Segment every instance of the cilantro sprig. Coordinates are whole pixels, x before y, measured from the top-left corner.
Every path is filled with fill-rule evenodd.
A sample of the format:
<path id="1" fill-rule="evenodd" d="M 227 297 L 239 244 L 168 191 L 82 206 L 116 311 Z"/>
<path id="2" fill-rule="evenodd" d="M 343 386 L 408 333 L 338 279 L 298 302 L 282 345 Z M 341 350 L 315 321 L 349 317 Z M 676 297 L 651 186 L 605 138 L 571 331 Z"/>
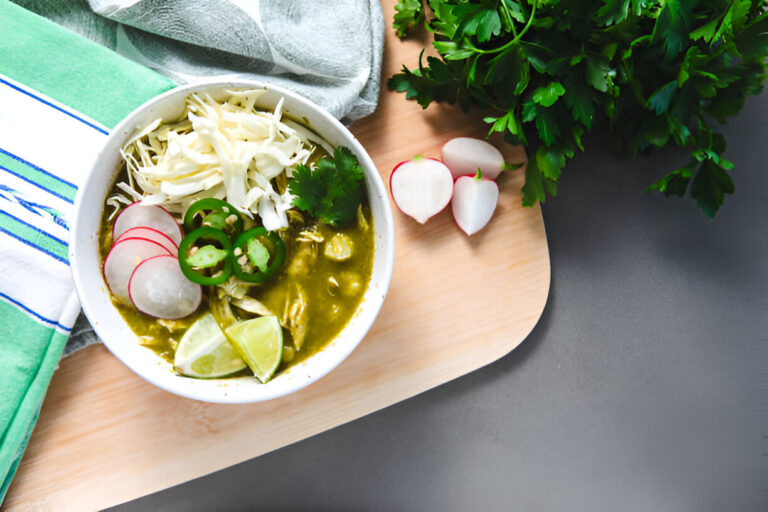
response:
<path id="1" fill-rule="evenodd" d="M 313 169 L 304 165 L 297 166 L 288 185 L 289 192 L 295 196 L 292 205 L 304 211 L 321 222 L 338 227 L 343 227 L 351 223 L 356 217 L 356 212 L 364 197 L 364 172 L 357 159 L 349 148 L 341 146 L 336 148 L 332 158 L 326 157 L 318 159 Z"/>
<path id="2" fill-rule="evenodd" d="M 508 143 L 525 145 L 529 155 L 522 201 L 527 207 L 556 194 L 558 181 L 567 161 L 585 148 L 585 135 L 596 127 L 606 127 L 614 133 L 620 146 L 633 155 L 672 144 L 690 149 L 690 161 L 647 187 L 671 197 L 689 194 L 710 217 L 715 215 L 726 196 L 736 190 L 729 174 L 734 165 L 724 157 L 725 137 L 713 130 L 713 121 L 723 123 L 740 111 L 747 96 L 762 91 L 768 54 L 768 13 L 764 0 L 427 0 L 427 7 L 419 0 L 399 0 L 393 25 L 401 37 L 422 20 L 434 35 L 434 46 L 440 57 L 429 56 L 415 69 L 404 68 L 387 82 L 390 89 L 402 92 L 425 108 L 433 102 L 459 103 L 464 109 L 479 108 L 488 112 L 489 133 L 501 132 Z"/>

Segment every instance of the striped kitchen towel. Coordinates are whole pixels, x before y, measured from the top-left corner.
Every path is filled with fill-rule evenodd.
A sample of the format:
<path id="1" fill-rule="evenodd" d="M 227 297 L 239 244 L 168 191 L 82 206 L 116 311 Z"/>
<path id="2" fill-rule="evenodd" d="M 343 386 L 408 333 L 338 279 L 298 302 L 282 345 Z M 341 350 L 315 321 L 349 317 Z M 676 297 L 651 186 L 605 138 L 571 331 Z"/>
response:
<path id="1" fill-rule="evenodd" d="M 50 380 L 79 311 L 79 304 L 73 290 L 67 256 L 68 222 L 76 190 L 104 142 L 109 130 L 131 110 L 150 98 L 174 86 L 170 80 L 119 56 L 5 0 L 0 0 L 0 211 L 0 504 L 18 466 Z"/>

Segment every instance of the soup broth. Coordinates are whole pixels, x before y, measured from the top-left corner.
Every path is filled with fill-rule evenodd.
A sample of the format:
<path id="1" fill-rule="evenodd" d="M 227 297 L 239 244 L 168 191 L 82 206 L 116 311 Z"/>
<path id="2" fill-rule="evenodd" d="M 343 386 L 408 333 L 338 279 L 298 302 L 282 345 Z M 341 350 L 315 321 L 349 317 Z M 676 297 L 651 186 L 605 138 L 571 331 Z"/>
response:
<path id="1" fill-rule="evenodd" d="M 335 338 L 352 317 L 360 304 L 372 272 L 374 239 L 371 211 L 366 202 L 360 208 L 358 222 L 352 226 L 337 230 L 325 225 L 313 223 L 297 213 L 292 224 L 281 236 L 286 242 L 287 254 L 285 266 L 278 276 L 264 284 L 248 286 L 242 297 L 256 299 L 279 317 L 284 327 L 289 321 L 290 307 L 303 301 L 305 308 L 297 320 L 307 323 L 300 350 L 295 347 L 292 329 L 284 328 L 285 344 L 294 357 L 284 357 L 279 371 L 283 371 L 319 351 Z M 203 315 L 211 310 L 211 294 L 219 294 L 215 286 L 206 289 L 202 304 L 194 314 L 184 319 L 174 320 L 158 319 L 141 313 L 132 307 L 113 300 L 113 304 L 138 338 L 138 342 L 152 350 L 172 364 L 176 347 L 184 332 Z M 326 255 L 326 250 L 336 234 L 346 236 L 352 254 L 347 260 L 339 261 Z M 112 231 L 113 221 L 107 220 L 105 210 L 99 245 L 102 263 L 113 243 Z M 242 319 L 251 316 L 236 307 L 231 307 L 233 315 Z"/>

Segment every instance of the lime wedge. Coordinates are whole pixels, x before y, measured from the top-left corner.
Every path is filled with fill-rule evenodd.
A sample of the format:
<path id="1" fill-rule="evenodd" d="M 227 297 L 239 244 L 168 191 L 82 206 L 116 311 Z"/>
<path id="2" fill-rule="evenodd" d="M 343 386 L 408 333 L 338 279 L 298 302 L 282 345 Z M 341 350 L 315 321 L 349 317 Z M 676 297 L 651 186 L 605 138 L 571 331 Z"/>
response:
<path id="1" fill-rule="evenodd" d="M 234 324 L 225 330 L 226 335 L 256 376 L 262 383 L 266 383 L 273 375 L 280 364 L 283 348 L 283 337 L 282 328 L 277 317 L 272 315 L 255 318 Z"/>
<path id="2" fill-rule="evenodd" d="M 246 364 L 228 340 L 218 325 L 212 314 L 208 313 L 191 325 L 184 334 L 175 352 L 174 365 L 177 371 L 186 376 L 202 378 L 219 378 L 237 372 L 245 368 Z"/>

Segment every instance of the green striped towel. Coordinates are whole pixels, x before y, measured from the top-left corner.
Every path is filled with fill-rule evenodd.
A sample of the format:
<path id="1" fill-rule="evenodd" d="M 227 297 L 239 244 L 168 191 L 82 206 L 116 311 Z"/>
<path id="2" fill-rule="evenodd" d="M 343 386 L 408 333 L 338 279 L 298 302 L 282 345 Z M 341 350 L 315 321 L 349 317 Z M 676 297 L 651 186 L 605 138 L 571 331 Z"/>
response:
<path id="1" fill-rule="evenodd" d="M 0 209 L 0 336 L 0 504 L 3 500 L 21 458 L 50 380 L 79 311 L 79 304 L 73 292 L 67 258 L 68 218 L 76 189 L 112 126 L 139 104 L 174 86 L 170 80 L 115 54 L 5 0 L 0 0 Z"/>

